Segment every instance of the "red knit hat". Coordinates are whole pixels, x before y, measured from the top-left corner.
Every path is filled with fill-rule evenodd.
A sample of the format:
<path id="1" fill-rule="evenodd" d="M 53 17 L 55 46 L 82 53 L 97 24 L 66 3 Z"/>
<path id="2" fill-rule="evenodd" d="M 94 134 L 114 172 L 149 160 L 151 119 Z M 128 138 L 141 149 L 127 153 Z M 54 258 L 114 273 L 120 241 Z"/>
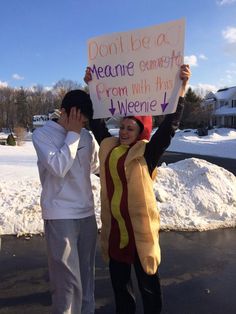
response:
<path id="1" fill-rule="evenodd" d="M 136 120 L 141 129 L 141 133 L 140 134 L 138 140 L 142 140 L 144 139 L 149 140 L 151 135 L 152 129 L 152 116 L 133 116 L 134 120 Z"/>

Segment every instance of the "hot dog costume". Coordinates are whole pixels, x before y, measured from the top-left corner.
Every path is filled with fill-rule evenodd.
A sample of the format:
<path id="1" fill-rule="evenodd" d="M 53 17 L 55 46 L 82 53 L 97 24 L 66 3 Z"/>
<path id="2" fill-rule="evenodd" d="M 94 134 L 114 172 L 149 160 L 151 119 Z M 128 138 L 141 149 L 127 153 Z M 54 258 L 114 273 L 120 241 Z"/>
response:
<path id="1" fill-rule="evenodd" d="M 161 156 L 169 145 L 172 137 L 179 125 L 183 110 L 183 98 L 180 96 L 176 112 L 165 116 L 165 118 L 149 142 L 148 140 L 151 133 L 151 117 L 145 117 L 135 116 L 134 118 L 143 124 L 144 127 L 137 142 L 130 146 L 119 144 L 119 139 L 115 137 L 111 137 L 106 129 L 102 127 L 101 121 L 99 122 L 95 120 L 91 125 L 94 134 L 100 144 L 100 167 L 101 189 L 101 218 L 102 222 L 101 237 L 101 246 L 102 254 L 105 260 L 113 259 L 117 261 L 132 264 L 134 259 L 135 253 L 137 253 L 143 268 L 146 273 L 151 275 L 156 273 L 161 260 L 159 241 L 160 218 L 156 200 L 153 188 L 153 180 L 156 171 L 156 167 Z"/>

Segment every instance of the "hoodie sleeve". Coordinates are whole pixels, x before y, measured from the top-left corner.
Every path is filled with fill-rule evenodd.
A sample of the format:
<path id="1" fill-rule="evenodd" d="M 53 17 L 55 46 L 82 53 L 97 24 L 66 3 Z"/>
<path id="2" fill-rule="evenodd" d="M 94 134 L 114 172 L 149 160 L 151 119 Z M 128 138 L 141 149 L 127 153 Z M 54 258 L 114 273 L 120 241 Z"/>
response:
<path id="1" fill-rule="evenodd" d="M 95 138 L 94 137 L 93 133 L 92 136 L 92 150 L 91 167 L 91 172 L 95 174 L 98 174 L 99 172 L 99 146 Z"/>
<path id="2" fill-rule="evenodd" d="M 41 130 L 35 130 L 32 137 L 34 146 L 37 154 L 38 159 L 38 163 L 39 163 L 49 171 L 52 175 L 63 178 L 73 165 L 74 160 L 76 156 L 77 150 L 79 144 L 80 136 L 77 132 L 68 131 L 63 144 L 61 147 L 57 147 L 50 136 L 50 135 L 44 133 L 41 128 Z"/>
<path id="3" fill-rule="evenodd" d="M 184 106 L 184 97 L 179 97 L 177 108 L 175 113 L 170 114 L 166 115 L 163 121 L 160 125 L 157 130 L 151 138 L 151 140 L 147 143 L 144 155 L 149 169 L 149 173 L 151 174 L 157 165 L 160 158 L 171 143 L 171 139 L 174 137 L 175 133 L 179 126 L 183 112 Z"/>

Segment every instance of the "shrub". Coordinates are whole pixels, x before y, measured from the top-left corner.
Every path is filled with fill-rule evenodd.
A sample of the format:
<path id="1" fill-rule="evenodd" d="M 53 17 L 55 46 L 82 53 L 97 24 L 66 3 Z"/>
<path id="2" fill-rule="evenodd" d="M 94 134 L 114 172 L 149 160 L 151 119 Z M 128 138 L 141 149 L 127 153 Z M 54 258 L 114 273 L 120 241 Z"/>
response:
<path id="1" fill-rule="evenodd" d="M 7 145 L 14 146 L 16 145 L 16 141 L 12 133 L 8 135 L 7 140 Z"/>

